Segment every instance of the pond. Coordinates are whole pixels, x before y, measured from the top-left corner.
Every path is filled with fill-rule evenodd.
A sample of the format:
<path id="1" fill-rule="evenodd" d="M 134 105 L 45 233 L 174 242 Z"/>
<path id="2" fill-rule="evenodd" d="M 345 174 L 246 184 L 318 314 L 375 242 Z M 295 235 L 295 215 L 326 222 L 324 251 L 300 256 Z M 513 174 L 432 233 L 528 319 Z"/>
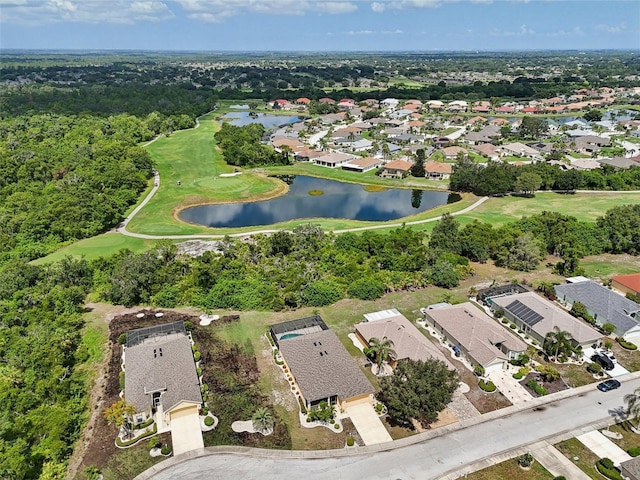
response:
<path id="1" fill-rule="evenodd" d="M 396 189 L 391 188 L 380 191 L 367 191 L 365 186 L 305 176 L 288 176 L 285 181 L 290 184 L 289 190 L 285 195 L 262 201 L 225 204 L 213 204 L 190 207 L 180 212 L 179 218 L 184 221 L 211 227 L 242 227 L 268 225 L 291 220 L 310 218 L 335 218 L 365 221 L 388 221 L 413 215 L 460 199 L 460 195 L 445 192 L 424 190 Z M 215 181 L 225 181 L 221 178 Z"/>
<path id="2" fill-rule="evenodd" d="M 261 123 L 268 130 L 272 128 L 292 124 L 302 120 L 304 118 L 296 115 L 289 116 L 285 115 L 275 115 L 260 113 L 245 111 L 234 111 L 222 116 L 221 119 L 226 121 L 235 126 L 244 126 L 253 123 Z"/>

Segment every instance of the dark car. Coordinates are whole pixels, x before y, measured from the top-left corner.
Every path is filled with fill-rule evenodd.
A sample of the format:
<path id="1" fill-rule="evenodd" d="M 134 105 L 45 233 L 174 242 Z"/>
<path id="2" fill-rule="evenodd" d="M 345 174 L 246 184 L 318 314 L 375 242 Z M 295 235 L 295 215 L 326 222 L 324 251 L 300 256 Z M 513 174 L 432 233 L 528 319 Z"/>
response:
<path id="1" fill-rule="evenodd" d="M 605 381 L 598 384 L 597 387 L 600 391 L 605 392 L 616 389 L 620 387 L 620 382 L 614 379 L 610 379 Z"/>
<path id="2" fill-rule="evenodd" d="M 594 354 L 591 358 L 592 361 L 599 364 L 604 370 L 611 370 L 614 368 L 614 364 L 608 356 L 600 354 Z"/>

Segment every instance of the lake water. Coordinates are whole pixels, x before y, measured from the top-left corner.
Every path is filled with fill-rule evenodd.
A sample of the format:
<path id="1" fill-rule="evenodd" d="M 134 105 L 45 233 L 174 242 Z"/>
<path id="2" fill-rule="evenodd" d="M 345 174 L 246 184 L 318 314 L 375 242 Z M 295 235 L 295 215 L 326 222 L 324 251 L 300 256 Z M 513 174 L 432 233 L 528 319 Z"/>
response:
<path id="1" fill-rule="evenodd" d="M 291 220 L 311 218 L 338 218 L 365 221 L 387 221 L 413 215 L 435 207 L 459 200 L 459 195 L 445 192 L 423 190 L 389 189 L 378 192 L 367 192 L 363 185 L 346 183 L 304 176 L 289 176 L 286 181 L 291 185 L 286 195 L 263 201 L 226 204 L 215 204 L 190 207 L 182 211 L 178 217 L 184 221 L 211 227 L 240 227 L 268 225 Z M 321 190 L 323 195 L 309 195 L 310 190 Z M 224 178 L 215 180 L 223 182 Z"/>
<path id="2" fill-rule="evenodd" d="M 267 129 L 288 125 L 301 121 L 304 118 L 296 115 L 291 116 L 283 115 L 273 115 L 261 113 L 249 115 L 253 112 L 243 111 L 235 111 L 226 114 L 221 118 L 236 126 L 243 126 L 254 123 L 261 123 Z"/>

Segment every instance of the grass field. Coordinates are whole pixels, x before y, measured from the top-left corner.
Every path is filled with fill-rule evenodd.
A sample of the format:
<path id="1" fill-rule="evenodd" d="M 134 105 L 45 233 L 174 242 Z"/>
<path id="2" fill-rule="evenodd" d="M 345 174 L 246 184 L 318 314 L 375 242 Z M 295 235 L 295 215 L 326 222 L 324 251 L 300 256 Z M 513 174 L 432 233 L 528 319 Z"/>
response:
<path id="1" fill-rule="evenodd" d="M 599 480 L 603 478 L 595 468 L 595 464 L 600 458 L 578 440 L 573 438 L 555 445 L 554 445 L 557 449 L 593 480 Z"/>
<path id="2" fill-rule="evenodd" d="M 552 474 L 545 469 L 539 462 L 534 462 L 529 470 L 526 471 L 519 467 L 516 459 L 512 459 L 487 468 L 464 476 L 463 478 L 470 480 L 550 480 L 554 478 Z"/>

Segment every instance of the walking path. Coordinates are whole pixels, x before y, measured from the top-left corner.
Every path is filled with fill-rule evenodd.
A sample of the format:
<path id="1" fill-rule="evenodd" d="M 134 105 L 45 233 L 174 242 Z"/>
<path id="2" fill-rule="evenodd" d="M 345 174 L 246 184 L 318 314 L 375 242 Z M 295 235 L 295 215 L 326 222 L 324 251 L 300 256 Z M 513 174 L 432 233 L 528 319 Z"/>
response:
<path id="1" fill-rule="evenodd" d="M 549 443 L 545 441 L 531 446 L 531 452 L 535 459 L 554 476 L 563 476 L 568 479 L 575 480 L 589 480 L 589 477 L 566 457 Z"/>
<path id="2" fill-rule="evenodd" d="M 623 462 L 631 459 L 632 457 L 600 432 L 601 431 L 595 430 L 576 437 L 577 439 L 600 458 L 609 458 L 618 466 Z"/>
<path id="3" fill-rule="evenodd" d="M 513 404 L 525 403 L 533 399 L 533 396 L 526 390 L 522 384 L 512 377 L 512 374 L 518 372 L 517 368 L 510 368 L 506 370 L 494 370 L 488 373 L 488 377 L 496 386 L 501 393 Z"/>

